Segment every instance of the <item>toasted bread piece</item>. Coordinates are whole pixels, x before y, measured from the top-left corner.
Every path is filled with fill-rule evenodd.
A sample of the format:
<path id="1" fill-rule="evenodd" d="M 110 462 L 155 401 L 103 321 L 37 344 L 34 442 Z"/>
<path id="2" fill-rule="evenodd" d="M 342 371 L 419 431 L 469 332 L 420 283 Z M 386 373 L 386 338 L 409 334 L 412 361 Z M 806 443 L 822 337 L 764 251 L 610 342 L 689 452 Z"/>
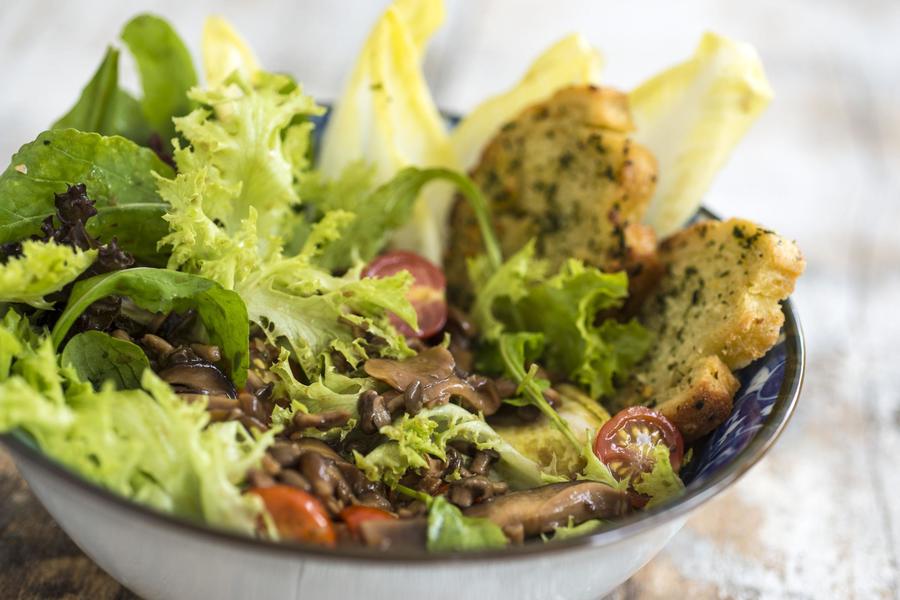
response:
<path id="1" fill-rule="evenodd" d="M 640 311 L 639 318 L 657 338 L 646 359 L 637 367 L 618 399 L 618 405 L 643 404 L 657 408 L 676 423 L 688 441 L 710 432 L 728 416 L 738 383 L 732 372 L 763 356 L 777 341 L 784 317 L 780 304 L 793 290 L 796 279 L 803 271 L 804 261 L 796 244 L 745 220 L 734 219 L 722 222 L 705 221 L 682 230 L 660 243 L 659 257 L 666 274 Z"/>
<path id="2" fill-rule="evenodd" d="M 649 151 L 628 137 L 633 128 L 625 93 L 586 85 L 564 88 L 545 101 L 529 107 L 514 120 L 506 124 L 486 148 L 472 175 L 491 205 L 494 228 L 507 258 L 535 237 L 538 256 L 546 258 L 554 269 L 571 257 L 608 271 L 628 270 L 635 279 L 635 289 L 650 288 L 660 270 L 655 267 L 655 237 L 651 229 L 639 224 L 654 190 L 657 164 Z M 469 288 L 465 259 L 483 252 L 481 236 L 473 213 L 466 202 L 458 198 L 451 214 L 451 236 L 444 263 L 450 290 L 460 291 L 454 299 L 464 305 Z"/>

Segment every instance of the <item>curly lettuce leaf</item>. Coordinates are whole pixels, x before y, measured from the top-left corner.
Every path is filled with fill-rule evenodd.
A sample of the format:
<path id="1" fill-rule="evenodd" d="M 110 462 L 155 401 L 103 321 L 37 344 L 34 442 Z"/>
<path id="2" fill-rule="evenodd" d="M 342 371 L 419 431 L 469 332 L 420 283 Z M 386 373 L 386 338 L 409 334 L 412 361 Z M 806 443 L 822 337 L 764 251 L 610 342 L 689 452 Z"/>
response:
<path id="1" fill-rule="evenodd" d="M 446 126 L 431 96 L 421 70 L 425 43 L 443 19 L 444 8 L 442 0 L 398 0 L 389 6 L 373 28 L 361 51 L 344 92 L 336 104 L 322 143 L 318 166 L 326 176 L 336 178 L 350 164 L 363 160 L 374 164 L 376 184 L 386 182 L 400 169 L 408 165 L 456 167 L 456 160 L 449 142 Z M 446 234 L 444 224 L 453 194 L 448 186 L 433 186 L 421 193 L 413 208 L 411 220 L 394 234 L 393 241 L 396 246 L 416 251 L 433 262 L 440 263 Z"/>
<path id="2" fill-rule="evenodd" d="M 151 367 L 144 350 L 132 342 L 116 338 L 99 331 L 86 331 L 72 337 L 63 350 L 60 361 L 62 365 L 71 366 L 82 380 L 91 382 L 97 390 L 101 389 L 104 383 L 109 381 L 118 389 L 139 389 L 143 372 Z"/>
<path id="3" fill-rule="evenodd" d="M 22 243 L 22 256 L 10 258 L 5 264 L 0 264 L 0 303 L 23 303 L 39 309 L 51 308 L 53 303 L 46 300 L 45 296 L 60 290 L 73 281 L 91 266 L 96 257 L 96 250 L 84 251 L 52 242 L 42 242 L 29 240 Z"/>
<path id="4" fill-rule="evenodd" d="M 205 328 L 210 342 L 220 347 L 226 371 L 239 388 L 244 383 L 249 362 L 249 328 L 246 308 L 239 295 L 205 278 L 169 270 L 146 268 L 133 268 L 100 275 L 78 282 L 72 289 L 67 305 L 58 319 L 52 331 L 52 339 L 56 348 L 60 347 L 75 321 L 93 302 L 112 295 L 127 297 L 141 308 L 158 313 L 196 309 L 198 318 Z"/>
<path id="5" fill-rule="evenodd" d="M 683 493 L 685 487 L 683 482 L 673 469 L 670 460 L 670 448 L 665 444 L 657 444 L 653 449 L 652 453 L 654 461 L 654 465 L 651 471 L 643 474 L 633 487 L 639 493 L 651 498 L 645 506 L 651 508 Z"/>
<path id="6" fill-rule="evenodd" d="M 452 504 L 442 495 L 434 498 L 429 508 L 427 534 L 427 549 L 431 552 L 445 552 L 481 550 L 506 547 L 508 540 L 500 527 L 491 520 L 484 518 L 468 517 L 462 514 L 459 508 Z"/>
<path id="7" fill-rule="evenodd" d="M 603 60 L 600 54 L 579 34 L 573 34 L 558 41 L 533 62 L 524 76 L 512 89 L 484 101 L 469 112 L 450 134 L 450 139 L 461 168 L 467 171 L 476 164 L 485 145 L 499 130 L 501 126 L 513 119 L 528 106 L 545 99 L 561 88 L 571 85 L 598 83 Z"/>
<path id="8" fill-rule="evenodd" d="M 480 417 L 454 404 L 445 405 L 423 410 L 414 416 L 404 415 L 380 431 L 389 439 L 364 456 L 356 452 L 355 457 L 357 465 L 372 481 L 383 481 L 393 486 L 410 470 L 427 466 L 427 457 L 446 458 L 446 446 L 452 440 L 462 440 L 475 444 L 478 449 L 493 449 L 501 456 L 493 468 L 497 475 L 513 489 L 525 489 L 562 479 L 551 474 L 543 472 L 539 466 L 510 445 Z"/>
<path id="9" fill-rule="evenodd" d="M 287 425 L 296 413 L 318 413 L 336 410 L 346 411 L 351 417 L 347 424 L 339 433 L 347 433 L 354 428 L 358 418 L 357 406 L 359 395 L 364 391 L 375 388 L 376 382 L 368 377 L 353 377 L 338 373 L 328 360 L 321 375 L 309 384 L 303 384 L 294 377 L 289 361 L 291 353 L 282 347 L 278 359 L 269 370 L 277 379 L 275 387 L 276 396 L 289 398 L 291 402 L 287 407 L 276 406 L 272 414 L 272 422 L 277 425 Z"/>
<path id="10" fill-rule="evenodd" d="M 202 106 L 175 121 L 176 128 L 190 143 L 190 147 L 176 149 L 175 157 L 180 171 L 187 177 L 206 168 L 210 185 L 216 192 L 198 199 L 206 216 L 219 224 L 225 237 L 240 232 L 252 211 L 256 212 L 257 243 L 262 254 L 278 249 L 292 234 L 299 218 L 292 208 L 301 203 L 295 187 L 296 176 L 308 168 L 308 147 L 311 124 L 303 119 L 321 113 L 321 109 L 289 77 L 259 72 L 252 83 L 234 74 L 219 85 L 205 89 L 194 88 L 188 95 Z M 177 247 L 186 241 L 179 234 L 179 207 L 174 203 L 168 219 L 176 227 L 165 242 Z M 160 180 L 160 192 L 167 199 L 172 186 Z"/>
<path id="11" fill-rule="evenodd" d="M 155 173 L 163 177 L 171 176 L 172 170 L 151 151 L 121 137 L 110 137 L 68 129 L 43 132 L 34 141 L 24 145 L 12 158 L 10 165 L 0 176 L 0 243 L 22 240 L 39 232 L 41 222 L 47 217 L 56 214 L 53 195 L 65 192 L 69 185 L 83 182 L 99 213 L 87 222 L 87 232 L 105 242 L 116 236 L 119 246 L 145 264 L 157 265 L 166 263 L 166 253 L 157 249 L 157 243 L 166 234 L 167 226 L 162 216 L 167 208 L 156 190 Z"/>
<path id="12" fill-rule="evenodd" d="M 97 391 L 71 368 L 60 366 L 51 338 L 31 332 L 25 319 L 10 310 L 0 324 L 0 340 L 15 340 L 15 344 L 0 343 L 0 367 L 0 431 L 20 430 L 29 435 L 44 452 L 90 480 L 118 494 L 156 509 L 252 535 L 264 508 L 256 497 L 242 494 L 239 486 L 249 468 L 257 467 L 276 430 L 253 438 L 239 422 L 211 423 L 203 402 L 185 403 L 148 369 L 141 379 L 143 389 L 117 390 L 108 385 Z M 98 423 L 106 424 L 100 434 Z"/>
<path id="13" fill-rule="evenodd" d="M 169 266 L 199 274 L 237 292 L 246 304 L 250 320 L 260 325 L 273 342 L 286 343 L 310 380 L 321 376 L 326 358 L 335 352 L 355 366 L 373 353 L 398 358 L 412 353 L 405 341 L 389 323 L 388 312 L 414 324 L 416 315 L 405 295 L 411 280 L 403 275 L 380 279 L 361 279 L 357 268 L 338 278 L 316 263 L 340 239 L 355 216 L 342 210 L 331 210 L 307 232 L 299 253 L 293 256 L 284 255 L 284 242 L 306 223 L 295 209 L 301 203 L 297 190 L 308 169 L 308 147 L 311 124 L 304 119 L 321 111 L 289 78 L 258 71 L 248 82 L 238 69 L 208 90 L 195 90 L 191 93 L 203 106 L 175 123 L 190 145 L 175 152 L 179 173 L 174 179 L 158 179 L 160 193 L 172 206 L 166 217 L 171 230 L 162 243 L 173 247 Z"/>
<path id="14" fill-rule="evenodd" d="M 750 45 L 711 33 L 705 33 L 691 59 L 658 74 L 642 84 L 628 95 L 636 128 L 635 139 L 649 148 L 656 158 L 659 166 L 659 178 L 645 220 L 652 225 L 660 237 L 667 236 L 682 226 L 696 211 L 715 174 L 721 169 L 733 149 L 769 103 L 773 94 L 756 51 Z"/>
<path id="15" fill-rule="evenodd" d="M 543 350 L 533 359 L 587 387 L 595 399 L 614 392 L 614 378 L 627 372 L 649 349 L 650 335 L 636 320 L 624 323 L 609 319 L 596 326 L 596 315 L 602 311 L 620 306 L 627 295 L 627 278 L 625 273 L 608 274 L 575 260 L 567 261 L 556 275 L 548 276 L 546 263 L 534 257 L 534 243 L 530 243 L 493 271 L 484 258 L 470 262 L 470 277 L 478 291 L 472 309 L 472 317 L 480 327 L 486 340 L 496 343 L 504 332 L 529 332 L 541 335 Z"/>

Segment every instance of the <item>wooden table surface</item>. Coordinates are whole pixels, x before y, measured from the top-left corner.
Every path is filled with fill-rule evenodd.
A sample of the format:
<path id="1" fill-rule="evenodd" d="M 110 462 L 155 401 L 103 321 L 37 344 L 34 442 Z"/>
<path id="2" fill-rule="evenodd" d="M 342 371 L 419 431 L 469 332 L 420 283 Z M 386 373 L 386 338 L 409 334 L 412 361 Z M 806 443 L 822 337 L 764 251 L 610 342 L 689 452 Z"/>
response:
<path id="1" fill-rule="evenodd" d="M 716 181 L 706 202 L 721 214 L 749 217 L 798 240 L 809 263 L 795 296 L 806 331 L 809 353 L 806 385 L 795 419 L 772 453 L 736 485 L 698 511 L 664 551 L 613 594 L 611 598 L 898 598 L 900 570 L 900 273 L 900 3 L 887 0 L 724 3 L 707 0 L 629 3 L 563 2 L 450 0 L 448 24 L 436 40 L 425 65 L 440 105 L 463 111 L 488 93 L 508 86 L 543 45 L 571 30 L 581 30 L 607 54 L 607 81 L 626 89 L 655 70 L 688 54 L 704 28 L 754 42 L 763 58 L 777 98 Z M 57 3 L 46 0 L 6 4 L 0 26 L 0 71 L 8 82 L 0 99 L 0 152 L 8 154 L 64 111 L 119 28 L 139 3 Z M 255 45 L 264 64 L 295 73 L 317 97 L 333 98 L 369 23 L 383 2 L 350 2 L 160 2 L 151 9 L 172 18 L 195 50 L 202 16 L 215 11 L 229 16 Z M 133 597 L 82 554 L 35 501 L 7 456 L 0 451 L 0 598 L 126 598 Z"/>

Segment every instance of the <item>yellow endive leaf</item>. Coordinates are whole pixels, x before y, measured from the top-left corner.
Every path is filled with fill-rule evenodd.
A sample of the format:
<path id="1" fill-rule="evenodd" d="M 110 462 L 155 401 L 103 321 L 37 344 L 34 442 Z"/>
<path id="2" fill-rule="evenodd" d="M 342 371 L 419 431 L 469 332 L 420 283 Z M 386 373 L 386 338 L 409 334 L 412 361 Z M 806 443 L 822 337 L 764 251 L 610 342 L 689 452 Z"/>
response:
<path id="1" fill-rule="evenodd" d="M 662 238 L 679 229 L 696 211 L 715 174 L 721 169 L 730 153 L 771 100 L 772 92 L 758 55 L 752 46 L 711 33 L 706 33 L 690 59 L 658 74 L 641 85 L 628 95 L 636 128 L 635 139 L 650 149 L 657 159 L 659 168 L 657 187 L 645 219 Z"/>
<path id="2" fill-rule="evenodd" d="M 480 104 L 464 118 L 451 134 L 451 142 L 462 167 L 467 170 L 477 163 L 484 146 L 499 130 L 502 125 L 513 119 L 526 107 L 549 97 L 560 88 L 571 85 L 597 83 L 603 62 L 601 55 L 579 34 L 573 34 L 558 41 L 534 61 L 528 71 L 515 87 L 506 92 L 488 99 Z"/>
<path id="3" fill-rule="evenodd" d="M 202 37 L 202 55 L 207 87 L 212 87 L 221 82 L 237 69 L 241 75 L 246 81 L 252 81 L 254 76 L 260 69 L 258 61 L 253 52 L 244 40 L 223 17 L 211 16 L 205 21 Z"/>
<path id="4" fill-rule="evenodd" d="M 361 160 L 375 165 L 377 182 L 387 181 L 399 170 L 407 165 L 457 167 L 455 157 L 450 147 L 445 124 L 432 98 L 421 69 L 424 46 L 445 15 L 442 0 L 424 0 L 417 2 L 399 0 L 387 8 L 370 33 L 353 69 L 349 82 L 335 107 L 324 135 L 318 167 L 327 176 L 336 178 L 348 164 Z M 414 250 L 435 262 L 440 262 L 445 232 L 444 224 L 452 195 L 448 186 L 439 184 L 428 187 L 417 200 L 411 221 L 397 232 L 392 240 L 393 246 Z"/>

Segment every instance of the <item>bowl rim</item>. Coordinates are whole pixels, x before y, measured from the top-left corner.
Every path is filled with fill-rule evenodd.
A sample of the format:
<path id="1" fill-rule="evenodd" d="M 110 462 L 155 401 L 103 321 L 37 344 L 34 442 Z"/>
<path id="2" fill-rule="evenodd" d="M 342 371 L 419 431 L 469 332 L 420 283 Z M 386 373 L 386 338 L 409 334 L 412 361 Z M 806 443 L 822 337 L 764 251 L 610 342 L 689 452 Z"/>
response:
<path id="1" fill-rule="evenodd" d="M 783 327 L 786 354 L 784 378 L 771 412 L 745 448 L 730 461 L 696 486 L 689 484 L 685 493 L 675 500 L 616 521 L 600 531 L 582 536 L 540 544 L 533 543 L 490 550 L 455 552 L 388 551 L 364 547 L 326 548 L 303 544 L 279 542 L 256 538 L 157 510 L 119 495 L 90 481 L 44 453 L 17 431 L 0 434 L 0 440 L 12 453 L 16 462 L 23 462 L 126 512 L 160 526 L 244 549 L 277 554 L 288 557 L 325 560 L 349 560 L 393 564 L 511 560 L 610 545 L 686 516 L 735 483 L 769 451 L 787 426 L 798 403 L 806 368 L 805 344 L 802 326 L 792 301 L 789 297 L 782 304 L 785 319 Z M 698 216 L 717 219 L 712 212 L 701 207 Z"/>

